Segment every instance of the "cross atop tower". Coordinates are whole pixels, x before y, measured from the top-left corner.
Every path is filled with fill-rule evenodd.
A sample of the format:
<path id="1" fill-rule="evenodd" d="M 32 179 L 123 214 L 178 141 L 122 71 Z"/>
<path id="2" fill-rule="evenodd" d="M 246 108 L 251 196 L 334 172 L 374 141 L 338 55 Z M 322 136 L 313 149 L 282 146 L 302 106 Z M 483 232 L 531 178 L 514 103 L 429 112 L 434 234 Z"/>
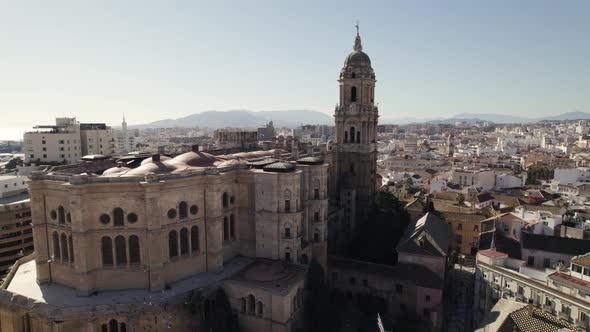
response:
<path id="1" fill-rule="evenodd" d="M 362 47 L 361 40 L 359 32 L 359 24 L 358 19 L 355 27 L 356 27 L 357 32 L 353 49 L 355 51 L 362 51 Z"/>

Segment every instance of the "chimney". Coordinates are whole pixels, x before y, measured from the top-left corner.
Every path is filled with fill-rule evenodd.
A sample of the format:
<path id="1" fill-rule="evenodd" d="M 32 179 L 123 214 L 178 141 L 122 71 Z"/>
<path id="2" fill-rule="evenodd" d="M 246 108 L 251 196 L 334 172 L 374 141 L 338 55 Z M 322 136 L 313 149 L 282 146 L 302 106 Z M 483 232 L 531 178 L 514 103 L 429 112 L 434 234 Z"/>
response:
<path id="1" fill-rule="evenodd" d="M 533 318 L 534 308 L 532 301 L 534 300 L 530 299 L 529 298 L 529 302 L 527 306 L 527 312 L 529 317 Z"/>
<path id="2" fill-rule="evenodd" d="M 281 158 L 281 150 L 277 148 L 275 148 L 274 151 L 274 159 L 280 160 Z"/>
<path id="3" fill-rule="evenodd" d="M 198 144 L 194 144 L 193 146 L 192 144 L 192 152 L 199 152 L 199 146 Z"/>
<path id="4" fill-rule="evenodd" d="M 155 162 L 159 162 L 160 160 L 160 154 L 155 154 L 153 155 L 152 156 L 152 161 Z"/>

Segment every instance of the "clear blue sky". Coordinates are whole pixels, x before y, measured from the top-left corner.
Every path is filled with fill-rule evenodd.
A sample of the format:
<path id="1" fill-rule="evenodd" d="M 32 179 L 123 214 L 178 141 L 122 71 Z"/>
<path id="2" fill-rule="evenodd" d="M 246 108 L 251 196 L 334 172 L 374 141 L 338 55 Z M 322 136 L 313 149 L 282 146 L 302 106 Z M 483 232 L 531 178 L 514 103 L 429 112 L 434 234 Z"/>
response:
<path id="1" fill-rule="evenodd" d="M 118 126 L 124 112 L 131 125 L 209 110 L 247 109 L 252 110 L 308 109 L 331 113 L 338 98 L 337 78 L 345 56 L 352 50 L 355 20 L 359 20 L 364 49 L 371 57 L 378 81 L 376 95 L 382 118 L 451 116 L 461 112 L 515 114 L 526 116 L 547 115 L 570 111 L 590 111 L 590 0 L 549 1 L 472 1 L 234 1 L 93 1 L 67 1 L 3 1 L 0 6 L 0 139 L 11 128 L 28 128 L 34 124 L 52 123 L 55 116 L 77 116 L 82 122 L 99 121 Z"/>

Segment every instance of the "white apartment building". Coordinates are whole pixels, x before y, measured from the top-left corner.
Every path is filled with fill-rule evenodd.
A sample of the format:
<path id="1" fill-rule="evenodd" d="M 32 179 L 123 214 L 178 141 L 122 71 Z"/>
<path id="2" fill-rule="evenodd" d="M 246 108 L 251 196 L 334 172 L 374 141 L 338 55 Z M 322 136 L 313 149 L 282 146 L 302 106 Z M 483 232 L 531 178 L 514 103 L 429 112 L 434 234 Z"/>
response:
<path id="1" fill-rule="evenodd" d="M 27 177 L 23 176 L 5 175 L 0 175 L 0 198 L 11 196 L 22 193 L 27 191 L 26 181 Z"/>
<path id="2" fill-rule="evenodd" d="M 108 156 L 115 153 L 115 144 L 114 131 L 104 124 L 100 123 L 84 124 L 83 122 L 80 126 L 82 156 L 96 154 Z"/>
<path id="3" fill-rule="evenodd" d="M 516 208 L 514 212 L 507 213 L 501 216 L 498 220 L 498 224 L 496 230 L 505 237 L 520 241 L 522 228 L 526 228 L 529 233 L 540 235 L 554 236 L 555 227 L 556 227 L 562 223 L 562 215 L 555 215 L 549 211 L 538 210 L 534 211 L 527 211 L 525 207 L 520 206 Z"/>
<path id="4" fill-rule="evenodd" d="M 488 169 L 477 170 L 465 169 L 454 169 L 452 175 L 451 182 L 456 184 L 460 184 L 466 186 L 474 186 L 481 189 L 488 190 L 492 189 L 495 184 L 495 175 L 493 171 Z"/>
<path id="5" fill-rule="evenodd" d="M 24 142 L 25 162 L 31 162 L 39 164 L 52 163 L 74 163 L 83 156 L 89 154 L 96 154 L 111 155 L 114 151 L 114 141 L 113 132 L 110 128 L 103 124 L 81 124 L 74 118 L 56 118 L 56 125 L 41 125 L 35 126 L 33 131 L 25 133 L 23 138 Z"/>
<path id="6" fill-rule="evenodd" d="M 491 250 L 479 251 L 476 260 L 476 272 L 474 292 L 474 322 L 477 326 L 482 323 L 493 306 L 502 298 L 513 300 L 524 303 L 530 303 L 548 313 L 557 317 L 562 320 L 574 324 L 581 329 L 588 330 L 590 315 L 590 257 L 586 255 L 575 257 L 565 266 L 559 266 L 554 269 L 550 268 L 541 269 L 527 266 L 525 261 L 509 258 L 507 254 Z"/>
<path id="7" fill-rule="evenodd" d="M 522 178 L 519 177 L 509 172 L 510 173 L 496 174 L 496 182 L 495 186 L 499 189 L 513 188 L 517 188 L 522 187 L 524 183 Z"/>
<path id="8" fill-rule="evenodd" d="M 554 176 L 553 180 L 558 182 L 560 184 L 573 184 L 581 182 L 590 182 L 590 168 L 586 167 L 579 167 L 575 168 L 556 168 L 554 171 Z"/>
<path id="9" fill-rule="evenodd" d="M 429 193 L 441 192 L 447 190 L 447 182 L 444 178 L 438 177 L 436 177 L 430 180 Z"/>

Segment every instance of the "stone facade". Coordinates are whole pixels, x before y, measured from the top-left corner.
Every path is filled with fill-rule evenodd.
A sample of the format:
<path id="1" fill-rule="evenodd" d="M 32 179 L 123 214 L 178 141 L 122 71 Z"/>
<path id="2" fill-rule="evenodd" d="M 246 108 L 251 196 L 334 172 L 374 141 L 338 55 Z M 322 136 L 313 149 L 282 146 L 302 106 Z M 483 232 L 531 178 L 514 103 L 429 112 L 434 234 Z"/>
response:
<path id="1" fill-rule="evenodd" d="M 34 174 L 30 185 L 35 251 L 34 259 L 16 268 L 2 295 L 17 294 L 27 303 L 35 299 L 35 294 L 18 286 L 27 269 L 34 272 L 37 290 L 42 293 L 58 287 L 66 288 L 72 303 L 86 302 L 91 313 L 103 303 L 91 299 L 106 293 L 151 295 L 163 292 L 169 295 L 159 300 L 158 305 L 174 307 L 191 289 L 224 286 L 245 331 L 290 331 L 292 324 L 297 324 L 307 263 L 314 257 L 326 268 L 328 198 L 327 193 L 327 165 L 319 158 L 303 158 L 296 162 L 270 162 L 265 165 L 249 166 L 229 156 L 225 161 L 205 153 L 192 151 L 167 160 L 156 156 L 145 160 L 140 167 L 128 170 L 117 167 L 107 170 L 100 176 L 68 174 Z M 98 331 L 104 321 L 124 322 L 128 331 L 143 330 L 141 322 L 147 313 L 119 307 L 117 315 L 96 313 L 90 323 L 76 322 L 76 317 L 61 317 L 77 331 Z M 24 307 L 9 309 L 9 302 L 0 300 L 0 312 L 11 312 L 8 322 L 25 312 L 44 328 L 60 315 Z M 241 301 L 253 295 L 263 314 L 250 315 L 242 311 Z M 261 284 L 282 281 L 277 275 L 293 280 L 278 288 Z M 272 270 L 264 280 L 259 280 L 265 273 L 247 273 L 250 268 L 261 272 Z M 179 306 L 170 313 L 179 317 L 185 314 Z M 234 273 L 221 278 L 207 277 L 225 273 L 234 268 Z M 44 299 L 47 306 L 60 306 L 49 297 Z M 66 310 L 78 310 L 76 305 L 61 304 Z M 174 324 L 173 330 L 185 332 L 184 325 Z M 185 284 L 191 280 L 200 287 L 187 288 Z M 245 259 L 249 261 L 238 269 L 233 267 Z M 202 278 L 214 278 L 215 282 L 203 282 Z"/>

